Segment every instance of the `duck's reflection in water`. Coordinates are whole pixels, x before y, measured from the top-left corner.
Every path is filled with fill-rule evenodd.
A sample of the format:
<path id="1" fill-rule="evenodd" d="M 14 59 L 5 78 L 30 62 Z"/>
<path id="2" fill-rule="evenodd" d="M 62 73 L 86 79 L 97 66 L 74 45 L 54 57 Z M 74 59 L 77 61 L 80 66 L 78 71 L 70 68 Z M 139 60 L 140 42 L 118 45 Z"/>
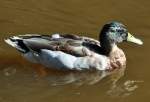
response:
<path id="1" fill-rule="evenodd" d="M 106 94 L 112 97 L 125 97 L 130 95 L 138 88 L 140 83 L 144 81 L 132 80 L 124 80 L 123 82 L 119 82 L 119 79 L 124 76 L 125 68 L 123 68 L 118 70 L 117 70 L 113 72 L 101 71 L 92 71 L 76 72 L 66 72 L 62 74 L 58 73 L 57 74 L 57 75 L 53 73 L 53 76 L 52 74 L 47 76 L 47 80 L 49 81 L 52 86 L 62 85 L 66 85 L 71 84 L 79 86 L 86 85 L 90 85 L 101 84 L 101 81 L 108 84 L 109 88 L 109 89 L 106 90 Z M 103 80 L 105 81 L 102 81 Z"/>
<path id="2" fill-rule="evenodd" d="M 74 85 L 78 87 L 79 86 L 81 87 L 85 85 L 96 85 L 103 84 L 107 85 L 108 89 L 106 89 L 106 94 L 113 97 L 125 97 L 131 95 L 139 86 L 142 81 L 132 80 L 127 79 L 119 81 L 120 78 L 124 76 L 125 68 L 121 68 L 118 70 L 116 70 L 112 72 L 104 71 L 69 71 L 65 72 L 53 70 L 45 70 L 47 71 L 47 75 L 43 77 L 39 76 L 38 75 L 38 74 L 34 72 L 29 74 L 35 74 L 30 76 L 31 77 L 35 76 L 35 78 L 37 78 L 39 80 L 46 80 L 46 84 L 47 83 L 51 86 L 58 86 L 63 85 L 65 86 L 70 85 Z M 20 67 L 8 67 L 3 69 L 3 73 L 4 73 L 6 77 L 13 75 L 16 73 L 17 74 Z M 31 67 L 31 65 L 29 69 L 33 69 Z M 29 71 L 33 71 L 35 70 L 31 70 Z M 26 67 L 24 70 L 24 72 L 26 68 L 27 69 Z M 23 73 L 27 74 L 26 72 Z M 43 81 L 39 81 L 41 82 Z"/>
<path id="3" fill-rule="evenodd" d="M 48 78 L 54 86 L 57 85 L 61 85 L 72 84 L 79 85 L 83 85 L 87 84 L 88 85 L 92 85 L 97 83 L 105 77 L 107 76 L 105 72 L 95 71 L 93 72 L 86 71 L 82 72 L 69 72 L 64 74 L 64 73 L 60 75 L 49 75 Z"/>
<path id="4" fill-rule="evenodd" d="M 52 83 L 52 85 L 60 85 L 71 84 L 84 85 L 82 84 L 93 85 L 99 83 L 102 79 L 107 78 L 105 77 L 109 78 L 109 82 L 110 80 L 112 84 L 115 85 L 120 78 L 124 75 L 124 71 L 125 67 L 123 68 L 121 68 L 117 70 L 111 72 L 109 71 L 72 71 L 62 72 L 54 71 L 53 73 L 51 72 L 48 74 L 47 79 L 49 79 Z"/>

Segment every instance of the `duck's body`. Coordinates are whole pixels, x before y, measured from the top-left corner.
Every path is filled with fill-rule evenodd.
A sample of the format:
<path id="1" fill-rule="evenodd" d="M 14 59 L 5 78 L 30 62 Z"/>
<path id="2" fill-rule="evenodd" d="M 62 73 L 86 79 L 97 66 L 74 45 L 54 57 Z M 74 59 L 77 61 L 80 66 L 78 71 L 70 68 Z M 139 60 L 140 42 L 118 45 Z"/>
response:
<path id="1" fill-rule="evenodd" d="M 39 63 L 49 68 L 54 68 L 64 70 L 68 69 L 71 70 L 83 70 L 88 69 L 88 70 L 92 69 L 101 70 L 106 70 L 110 71 L 117 68 L 121 68 L 121 67 L 126 65 L 126 58 L 124 52 L 119 48 L 118 48 L 116 43 L 121 42 L 127 39 L 122 37 L 126 37 L 126 35 L 120 36 L 123 38 L 122 39 L 118 37 L 114 39 L 114 35 L 112 36 L 108 36 L 109 39 L 107 39 L 107 33 L 105 34 L 101 34 L 101 35 L 100 39 L 101 43 L 97 40 L 91 38 L 74 35 L 72 35 L 66 34 L 68 35 L 53 34 L 52 36 L 46 35 L 32 35 L 32 34 L 16 36 L 10 38 L 6 40 L 5 41 L 9 44 L 17 49 L 22 53 L 25 58 L 34 63 Z M 106 27 L 104 27 L 101 33 L 105 33 Z"/>

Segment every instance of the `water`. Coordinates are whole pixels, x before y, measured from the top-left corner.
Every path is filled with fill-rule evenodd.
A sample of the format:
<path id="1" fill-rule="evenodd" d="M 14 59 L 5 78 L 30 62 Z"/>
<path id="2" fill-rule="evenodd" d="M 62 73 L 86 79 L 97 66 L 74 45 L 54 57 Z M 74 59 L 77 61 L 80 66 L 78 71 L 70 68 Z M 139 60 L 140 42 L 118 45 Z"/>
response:
<path id="1" fill-rule="evenodd" d="M 150 75 L 149 62 L 148 58 L 150 58 L 149 51 L 150 47 L 148 46 L 150 35 L 149 36 L 150 19 L 149 21 L 150 13 L 150 1 L 136 0 L 128 0 L 124 1 L 122 0 L 118 1 L 114 0 L 94 0 L 90 1 L 84 0 L 68 0 L 64 1 L 56 0 L 45 0 L 41 1 L 37 0 L 25 0 L 27 1 L 19 0 L 0 0 L 0 44 L 0 101 L 3 102 L 60 102 L 92 102 L 90 101 L 97 102 L 103 101 L 108 102 L 114 102 L 118 101 L 123 102 L 139 102 L 143 101 L 148 102 L 150 101 L 149 97 L 150 93 L 149 88 L 150 84 L 149 79 Z M 3 40 L 8 37 L 14 35 L 29 33 L 51 34 L 54 33 L 75 33 L 79 35 L 88 36 L 97 39 L 100 30 L 103 24 L 107 22 L 114 20 L 123 22 L 124 24 L 128 26 L 129 31 L 144 41 L 144 46 L 139 46 L 129 43 L 120 44 L 120 47 L 123 49 L 127 56 L 127 67 L 125 71 L 125 74 L 115 86 L 110 78 L 106 78 L 100 81 L 98 72 L 91 73 L 89 72 L 77 73 L 79 72 L 71 72 L 67 73 L 54 71 L 49 70 L 47 76 L 43 77 L 39 76 L 38 72 L 36 69 L 35 65 L 32 64 L 23 59 L 17 51 L 6 44 L 5 44 Z"/>

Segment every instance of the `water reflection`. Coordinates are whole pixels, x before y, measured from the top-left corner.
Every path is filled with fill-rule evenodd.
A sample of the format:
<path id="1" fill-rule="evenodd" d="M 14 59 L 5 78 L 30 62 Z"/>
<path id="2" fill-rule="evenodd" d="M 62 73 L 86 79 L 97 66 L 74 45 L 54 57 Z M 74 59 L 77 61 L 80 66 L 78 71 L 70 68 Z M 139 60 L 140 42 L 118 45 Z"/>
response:
<path id="1" fill-rule="evenodd" d="M 135 92 L 136 90 L 139 86 L 140 84 L 144 82 L 145 81 L 133 80 L 128 80 L 126 81 L 121 84 L 116 84 L 111 86 L 110 90 L 107 91 L 107 94 L 112 97 L 126 97 L 132 94 L 133 94 L 134 90 Z"/>
<path id="2" fill-rule="evenodd" d="M 92 85 L 97 83 L 105 77 L 106 77 L 106 76 L 105 72 L 96 71 L 94 72 L 90 72 L 86 71 L 88 72 L 71 72 L 64 74 L 66 75 L 62 75 L 54 76 L 56 75 L 52 76 L 50 76 L 52 75 L 48 76 L 48 79 L 51 81 L 52 85 L 56 86 L 57 85 L 64 85 L 69 84 L 82 85 L 86 85 L 84 84 L 88 85 Z M 54 77 L 53 78 L 53 79 L 50 78 Z"/>

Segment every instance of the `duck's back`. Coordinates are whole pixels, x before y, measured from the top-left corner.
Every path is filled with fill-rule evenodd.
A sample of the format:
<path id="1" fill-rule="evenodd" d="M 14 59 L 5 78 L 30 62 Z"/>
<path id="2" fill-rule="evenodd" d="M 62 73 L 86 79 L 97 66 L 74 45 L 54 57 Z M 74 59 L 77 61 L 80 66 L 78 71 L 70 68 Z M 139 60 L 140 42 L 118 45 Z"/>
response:
<path id="1" fill-rule="evenodd" d="M 6 40 L 7 43 L 18 49 L 18 50 L 22 52 L 26 52 L 31 51 L 40 52 L 41 49 L 45 49 L 55 51 L 62 51 L 62 52 L 70 54 L 78 57 L 82 56 L 86 56 L 91 55 L 96 48 L 100 47 L 100 45 L 99 41 L 96 40 L 91 38 L 86 37 L 82 37 L 75 35 L 63 35 L 55 34 L 51 36 L 49 35 L 31 35 L 27 34 L 29 35 L 23 35 L 12 37 Z"/>

